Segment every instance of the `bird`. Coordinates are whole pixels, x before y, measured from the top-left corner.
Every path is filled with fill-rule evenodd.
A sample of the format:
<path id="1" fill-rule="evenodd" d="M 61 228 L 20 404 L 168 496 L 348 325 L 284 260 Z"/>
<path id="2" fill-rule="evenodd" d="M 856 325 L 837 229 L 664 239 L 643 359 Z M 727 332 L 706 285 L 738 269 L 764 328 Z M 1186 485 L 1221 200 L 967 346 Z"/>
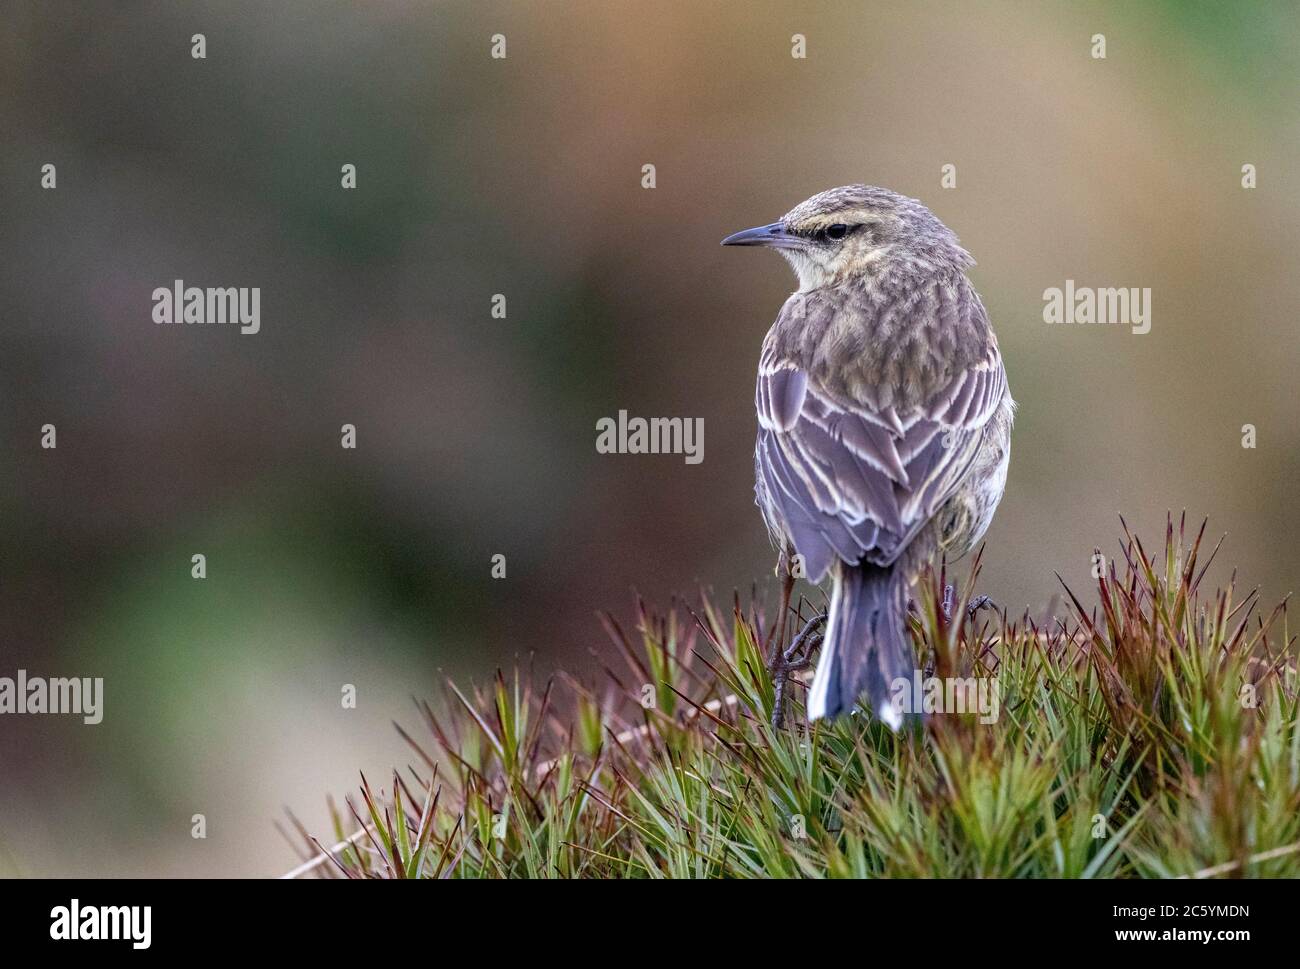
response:
<path id="1" fill-rule="evenodd" d="M 829 577 L 831 587 L 820 656 L 805 702 L 809 722 L 844 715 L 863 706 L 896 732 L 903 725 L 900 678 L 911 683 L 917 660 L 907 623 L 909 590 L 926 563 L 941 555 L 952 562 L 968 552 L 983 538 L 1006 487 L 1015 404 L 988 314 L 966 272 L 975 262 L 952 231 L 921 202 L 884 188 L 855 183 L 821 192 L 794 207 L 778 221 L 727 236 L 721 245 L 773 248 L 788 261 L 798 281 L 761 345 L 756 386 L 755 497 L 787 582 L 776 649 L 779 657 L 795 567 L 814 585 Z"/>

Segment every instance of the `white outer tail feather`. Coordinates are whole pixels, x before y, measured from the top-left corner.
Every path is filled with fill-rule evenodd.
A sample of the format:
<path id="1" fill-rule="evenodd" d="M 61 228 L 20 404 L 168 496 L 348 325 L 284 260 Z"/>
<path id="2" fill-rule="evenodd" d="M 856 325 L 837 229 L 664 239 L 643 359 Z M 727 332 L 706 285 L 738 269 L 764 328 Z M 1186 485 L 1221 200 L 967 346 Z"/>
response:
<path id="1" fill-rule="evenodd" d="M 807 698 L 807 715 L 810 723 L 825 717 L 827 696 L 833 669 L 835 664 L 835 643 L 829 638 L 829 631 L 835 628 L 837 613 L 841 606 L 841 584 L 837 577 L 832 584 L 832 593 L 826 624 L 827 635 L 823 641 L 823 649 L 818 661 L 811 686 Z"/>

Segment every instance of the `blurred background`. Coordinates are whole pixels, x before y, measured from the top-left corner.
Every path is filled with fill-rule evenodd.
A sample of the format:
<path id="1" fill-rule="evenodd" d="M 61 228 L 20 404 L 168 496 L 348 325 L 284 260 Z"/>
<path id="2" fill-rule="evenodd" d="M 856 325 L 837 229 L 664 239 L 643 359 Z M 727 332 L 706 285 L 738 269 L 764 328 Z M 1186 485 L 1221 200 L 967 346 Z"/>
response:
<path id="1" fill-rule="evenodd" d="M 104 676 L 104 723 L 44 715 L 0 717 L 0 875 L 273 875 L 298 860 L 271 825 L 286 805 L 323 834 L 325 801 L 410 760 L 391 721 L 416 726 L 411 696 L 433 697 L 443 674 L 481 683 L 516 656 L 596 682 L 605 642 L 595 611 L 632 621 L 633 589 L 658 605 L 702 587 L 775 595 L 772 555 L 752 499 L 753 381 L 760 341 L 793 281 L 775 254 L 719 248 L 724 234 L 775 219 L 813 192 L 852 181 L 880 184 L 925 200 L 979 260 L 972 273 L 997 329 L 1019 410 L 1008 493 L 987 539 L 981 590 L 1012 611 L 1046 608 L 1061 576 L 1083 591 L 1094 546 L 1116 553 L 1120 513 L 1154 545 L 1170 508 L 1229 536 L 1221 560 L 1272 605 L 1300 578 L 1297 273 L 1300 37 L 1295 4 L 1154 3 L 390 2 L 5 3 L 0 58 L 0 675 Z M 153 324 L 151 290 L 179 278 L 194 286 L 261 286 L 261 332 Z M 1152 289 L 1152 331 L 1043 323 L 1043 290 L 1066 283 Z M 618 413 L 704 418 L 705 460 L 595 453 L 595 422 Z M 341 424 L 357 425 L 357 450 L 339 447 Z M 192 580 L 190 556 L 207 555 L 208 579 Z M 44 423 L 57 425 L 57 450 L 39 447 Z M 189 837 L 194 813 L 207 815 L 207 840 Z M 57 165 L 57 190 L 39 188 L 45 163 Z M 207 59 L 191 59 L 192 34 L 206 35 Z M 357 165 L 357 189 L 339 187 L 345 163 Z M 956 165 L 957 188 L 940 189 L 942 165 Z M 792 34 L 807 37 L 807 59 L 791 58 Z M 1258 189 L 1240 187 L 1245 163 L 1257 166 Z M 507 37 L 507 59 L 489 57 L 495 33 Z M 1107 59 L 1090 57 L 1093 34 L 1106 35 Z M 358 689 L 356 710 L 340 706 L 343 683 Z M 507 556 L 507 578 L 490 578 L 494 554 Z M 1257 426 L 1258 448 L 1240 446 L 1245 423 Z M 507 296 L 507 319 L 490 316 L 495 293 Z M 657 187 L 641 188 L 642 165 L 656 165 Z"/>

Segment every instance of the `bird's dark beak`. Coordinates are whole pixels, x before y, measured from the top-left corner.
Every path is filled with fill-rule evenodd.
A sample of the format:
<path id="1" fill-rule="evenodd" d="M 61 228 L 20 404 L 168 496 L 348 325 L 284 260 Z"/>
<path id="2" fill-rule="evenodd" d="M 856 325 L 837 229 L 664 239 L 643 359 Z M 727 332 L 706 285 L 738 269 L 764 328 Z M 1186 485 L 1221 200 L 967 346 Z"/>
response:
<path id="1" fill-rule="evenodd" d="M 781 249 L 801 249 L 806 247 L 808 241 L 802 237 L 789 232 L 781 221 L 767 225 L 748 229 L 732 234 L 721 241 L 722 246 L 762 246 Z"/>

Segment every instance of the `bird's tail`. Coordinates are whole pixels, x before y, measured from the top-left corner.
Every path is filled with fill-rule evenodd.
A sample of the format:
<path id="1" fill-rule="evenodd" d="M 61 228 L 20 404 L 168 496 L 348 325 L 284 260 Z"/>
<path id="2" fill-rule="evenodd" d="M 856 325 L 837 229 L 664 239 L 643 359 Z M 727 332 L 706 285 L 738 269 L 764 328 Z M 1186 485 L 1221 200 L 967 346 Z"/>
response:
<path id="1" fill-rule="evenodd" d="M 917 663 L 907 626 L 907 581 L 891 567 L 883 568 L 864 563 L 856 566 L 840 566 L 834 575 L 831 602 L 822 651 L 808 696 L 807 711 L 810 721 L 849 712 L 865 693 L 871 711 L 897 731 L 903 718 L 892 702 L 892 686 L 899 677 L 910 681 Z"/>

